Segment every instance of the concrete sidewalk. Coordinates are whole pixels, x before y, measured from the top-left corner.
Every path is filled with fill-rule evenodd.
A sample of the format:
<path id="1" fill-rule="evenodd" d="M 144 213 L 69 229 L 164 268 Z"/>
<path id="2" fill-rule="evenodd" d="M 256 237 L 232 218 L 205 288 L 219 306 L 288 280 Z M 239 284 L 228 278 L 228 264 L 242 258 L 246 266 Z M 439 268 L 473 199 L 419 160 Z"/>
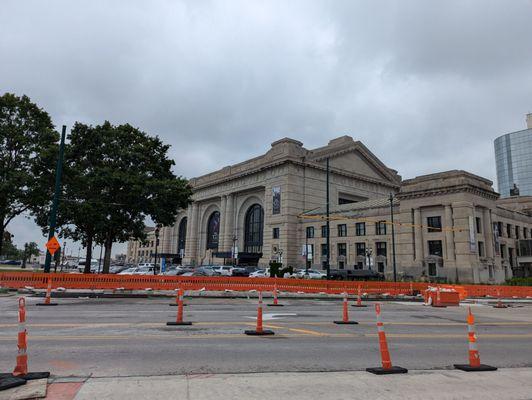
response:
<path id="1" fill-rule="evenodd" d="M 287 373 L 223 374 L 212 375 L 208 374 L 109 378 L 90 378 L 82 385 L 74 398 L 78 400 L 109 399 L 189 399 L 193 400 L 214 399 L 251 400 L 258 399 L 328 399 L 396 399 L 420 400 L 437 399 L 480 399 L 487 400 L 532 399 L 532 368 L 509 368 L 491 372 L 470 373 L 453 370 L 411 371 L 405 375 L 376 376 L 366 372 Z"/>

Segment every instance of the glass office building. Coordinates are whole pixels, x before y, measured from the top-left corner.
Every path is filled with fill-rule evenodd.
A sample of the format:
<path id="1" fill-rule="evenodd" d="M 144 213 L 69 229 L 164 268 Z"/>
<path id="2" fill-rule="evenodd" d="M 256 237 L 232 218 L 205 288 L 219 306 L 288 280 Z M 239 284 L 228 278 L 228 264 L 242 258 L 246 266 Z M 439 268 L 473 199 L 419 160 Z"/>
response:
<path id="1" fill-rule="evenodd" d="M 532 195 L 532 113 L 527 116 L 527 123 L 528 129 L 511 133 L 499 137 L 494 141 L 495 148 L 496 168 L 497 172 L 498 190 L 502 197 L 507 197 L 514 195 L 528 196 Z M 514 186 L 519 190 L 515 193 Z"/>

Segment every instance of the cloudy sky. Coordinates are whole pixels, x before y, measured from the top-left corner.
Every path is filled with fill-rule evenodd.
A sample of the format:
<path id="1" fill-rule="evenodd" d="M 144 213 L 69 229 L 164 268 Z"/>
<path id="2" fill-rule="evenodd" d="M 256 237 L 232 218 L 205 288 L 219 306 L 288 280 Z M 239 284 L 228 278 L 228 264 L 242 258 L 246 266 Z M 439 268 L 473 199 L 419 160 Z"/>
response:
<path id="1" fill-rule="evenodd" d="M 498 135 L 525 128 L 525 114 L 532 111 L 532 0 L 383 1 L 375 0 L 187 1 L 80 1 L 3 0 L 0 12 L 0 91 L 27 95 L 50 113 L 56 126 L 80 121 L 95 124 L 108 120 L 116 124 L 128 122 L 171 143 L 177 173 L 190 178 L 265 152 L 272 141 L 287 136 L 301 140 L 308 149 L 325 144 L 333 137 L 348 134 L 365 143 L 384 162 L 406 178 L 449 169 L 464 169 L 495 180 L 493 140 Z M 41 241 L 39 231 L 30 221 L 19 218 L 9 228 L 19 245 L 29 240 Z"/>

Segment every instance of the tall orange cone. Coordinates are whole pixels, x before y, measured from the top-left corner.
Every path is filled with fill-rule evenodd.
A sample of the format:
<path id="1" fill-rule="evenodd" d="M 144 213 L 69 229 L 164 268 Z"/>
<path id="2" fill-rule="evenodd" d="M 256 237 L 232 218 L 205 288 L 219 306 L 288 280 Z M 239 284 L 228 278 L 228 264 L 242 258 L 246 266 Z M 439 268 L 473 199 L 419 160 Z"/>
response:
<path id="1" fill-rule="evenodd" d="M 53 303 L 51 302 L 52 282 L 52 278 L 50 277 L 48 277 L 47 285 L 47 289 L 45 299 L 43 303 L 38 303 L 35 305 L 40 306 L 56 306 L 57 304 L 58 303 Z"/>
<path id="2" fill-rule="evenodd" d="M 393 366 L 391 360 L 387 344 L 387 342 L 383 324 L 381 317 L 381 311 L 380 304 L 375 304 L 375 308 L 377 320 L 377 327 L 379 340 L 380 350 L 381 355 L 382 367 L 366 368 L 366 371 L 379 375 L 388 374 L 393 374 L 406 373 L 409 371 L 407 369 L 397 366 Z"/>
<path id="3" fill-rule="evenodd" d="M 167 326 L 188 325 L 192 325 L 192 322 L 183 320 L 183 289 L 179 288 L 178 293 L 178 307 L 176 321 L 167 322 L 166 324 Z"/>
<path id="4" fill-rule="evenodd" d="M 489 365 L 481 364 L 478 350 L 474 316 L 471 311 L 471 307 L 468 307 L 468 316 L 467 318 L 468 330 L 469 364 L 454 364 L 454 367 L 457 369 L 469 372 L 478 371 L 494 371 L 498 368 Z"/>
<path id="5" fill-rule="evenodd" d="M 359 283 L 357 291 L 357 302 L 354 304 L 352 304 L 352 307 L 356 307 L 360 308 L 367 307 L 367 305 L 362 304 L 362 297 L 361 286 Z"/>
<path id="6" fill-rule="evenodd" d="M 176 292 L 175 301 L 176 302 L 170 303 L 169 302 L 169 306 L 178 306 L 179 304 L 179 293 L 181 289 L 182 288 L 178 288 Z M 183 302 L 183 307 L 186 306 L 187 306 L 187 304 Z"/>
<path id="7" fill-rule="evenodd" d="M 273 303 L 267 305 L 270 307 L 280 307 L 284 306 L 283 304 L 279 304 L 278 301 L 278 294 L 277 283 L 274 284 L 273 295 Z"/>
<path id="8" fill-rule="evenodd" d="M 348 324 L 352 325 L 354 324 L 358 324 L 358 322 L 349 320 L 348 311 L 348 293 L 346 292 L 344 293 L 343 304 L 343 317 L 341 321 L 332 321 L 336 324 Z"/>
<path id="9" fill-rule="evenodd" d="M 244 332 L 246 335 L 257 336 L 274 335 L 274 331 L 268 330 L 263 329 L 263 325 L 262 304 L 262 293 L 263 292 L 259 291 L 259 296 L 257 314 L 257 318 L 256 329 L 254 330 L 245 330 Z"/>
<path id="10" fill-rule="evenodd" d="M 493 308 L 508 308 L 508 306 L 502 303 L 501 299 L 500 290 L 497 290 L 497 295 L 498 299 L 496 305 L 493 306 Z"/>

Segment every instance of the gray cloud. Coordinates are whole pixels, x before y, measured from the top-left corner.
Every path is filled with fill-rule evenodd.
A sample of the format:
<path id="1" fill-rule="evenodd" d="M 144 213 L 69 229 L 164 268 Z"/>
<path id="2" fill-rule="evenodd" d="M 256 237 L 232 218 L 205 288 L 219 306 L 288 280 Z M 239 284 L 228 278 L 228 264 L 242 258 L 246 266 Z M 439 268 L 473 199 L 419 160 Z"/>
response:
<path id="1" fill-rule="evenodd" d="M 129 122 L 172 143 L 177 172 L 190 178 L 264 152 L 272 141 L 284 136 L 298 138 L 309 148 L 323 145 L 332 137 L 349 134 L 363 142 L 404 177 L 460 167 L 494 180 L 493 138 L 503 133 L 524 128 L 524 113 L 532 111 L 532 41 L 532 1 L 358 1 L 234 1 L 77 1 L 3 1 L 0 17 L 0 90 L 26 94 L 50 112 L 56 124 L 71 124 L 77 120 L 95 124 L 107 119 L 114 123 Z M 19 221 L 21 236 L 31 228 Z"/>

